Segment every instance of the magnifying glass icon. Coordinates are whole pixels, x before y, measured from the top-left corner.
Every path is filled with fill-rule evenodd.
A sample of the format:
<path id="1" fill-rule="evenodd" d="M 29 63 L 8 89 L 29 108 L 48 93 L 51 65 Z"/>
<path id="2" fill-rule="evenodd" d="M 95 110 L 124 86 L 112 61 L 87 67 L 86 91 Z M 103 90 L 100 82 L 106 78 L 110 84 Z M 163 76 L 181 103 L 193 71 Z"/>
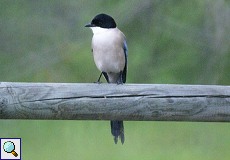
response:
<path id="1" fill-rule="evenodd" d="M 18 155 L 15 150 L 15 146 L 13 142 L 9 141 L 8 141 L 3 144 L 3 148 L 5 152 L 13 154 L 16 158 Z"/>

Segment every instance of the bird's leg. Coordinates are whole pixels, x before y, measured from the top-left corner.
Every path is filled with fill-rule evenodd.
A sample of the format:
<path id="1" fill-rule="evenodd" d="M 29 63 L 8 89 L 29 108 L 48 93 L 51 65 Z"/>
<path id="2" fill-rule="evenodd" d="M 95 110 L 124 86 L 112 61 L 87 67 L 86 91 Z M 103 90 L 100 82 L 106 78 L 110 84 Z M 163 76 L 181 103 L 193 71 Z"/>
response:
<path id="1" fill-rule="evenodd" d="M 103 73 L 102 71 L 97 81 L 93 83 L 97 83 L 100 84 L 101 83 L 100 80 Z"/>
<path id="2" fill-rule="evenodd" d="M 117 79 L 117 84 L 123 84 L 123 80 L 122 73 L 124 72 L 120 71 L 118 81 Z"/>
<path id="3" fill-rule="evenodd" d="M 102 72 L 107 82 L 110 83 L 109 80 L 108 74 L 106 72 Z"/>

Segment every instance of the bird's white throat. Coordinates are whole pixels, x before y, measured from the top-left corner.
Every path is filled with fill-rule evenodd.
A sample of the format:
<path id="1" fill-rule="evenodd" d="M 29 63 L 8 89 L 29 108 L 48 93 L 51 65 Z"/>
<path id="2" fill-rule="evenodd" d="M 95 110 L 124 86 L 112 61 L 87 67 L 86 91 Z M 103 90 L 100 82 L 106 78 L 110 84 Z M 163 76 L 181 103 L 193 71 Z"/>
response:
<path id="1" fill-rule="evenodd" d="M 90 27 L 92 30 L 93 34 L 99 34 L 109 31 L 107 30 L 111 30 L 110 29 L 98 27 Z"/>

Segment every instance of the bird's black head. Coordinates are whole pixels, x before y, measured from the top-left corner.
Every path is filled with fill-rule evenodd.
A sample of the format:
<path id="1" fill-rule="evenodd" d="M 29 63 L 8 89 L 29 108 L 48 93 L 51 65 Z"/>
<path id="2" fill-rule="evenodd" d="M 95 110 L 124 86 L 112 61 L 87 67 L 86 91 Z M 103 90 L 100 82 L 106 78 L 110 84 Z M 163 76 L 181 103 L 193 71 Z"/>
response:
<path id="1" fill-rule="evenodd" d="M 94 27 L 109 28 L 116 28 L 116 23 L 114 19 L 110 16 L 106 14 L 101 13 L 103 14 L 98 14 L 98 15 L 94 17 L 90 24 L 85 25 L 85 27 Z"/>

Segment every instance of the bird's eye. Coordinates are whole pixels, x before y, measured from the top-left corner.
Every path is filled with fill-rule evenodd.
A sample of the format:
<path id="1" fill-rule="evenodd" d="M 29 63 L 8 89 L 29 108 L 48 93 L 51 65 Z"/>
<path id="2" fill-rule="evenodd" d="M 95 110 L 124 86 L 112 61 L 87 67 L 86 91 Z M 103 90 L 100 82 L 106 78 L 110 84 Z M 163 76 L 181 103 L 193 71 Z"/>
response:
<path id="1" fill-rule="evenodd" d="M 92 23 L 96 25 L 96 26 L 100 26 L 102 23 L 102 22 L 96 19 L 95 20 L 94 19 Z"/>

